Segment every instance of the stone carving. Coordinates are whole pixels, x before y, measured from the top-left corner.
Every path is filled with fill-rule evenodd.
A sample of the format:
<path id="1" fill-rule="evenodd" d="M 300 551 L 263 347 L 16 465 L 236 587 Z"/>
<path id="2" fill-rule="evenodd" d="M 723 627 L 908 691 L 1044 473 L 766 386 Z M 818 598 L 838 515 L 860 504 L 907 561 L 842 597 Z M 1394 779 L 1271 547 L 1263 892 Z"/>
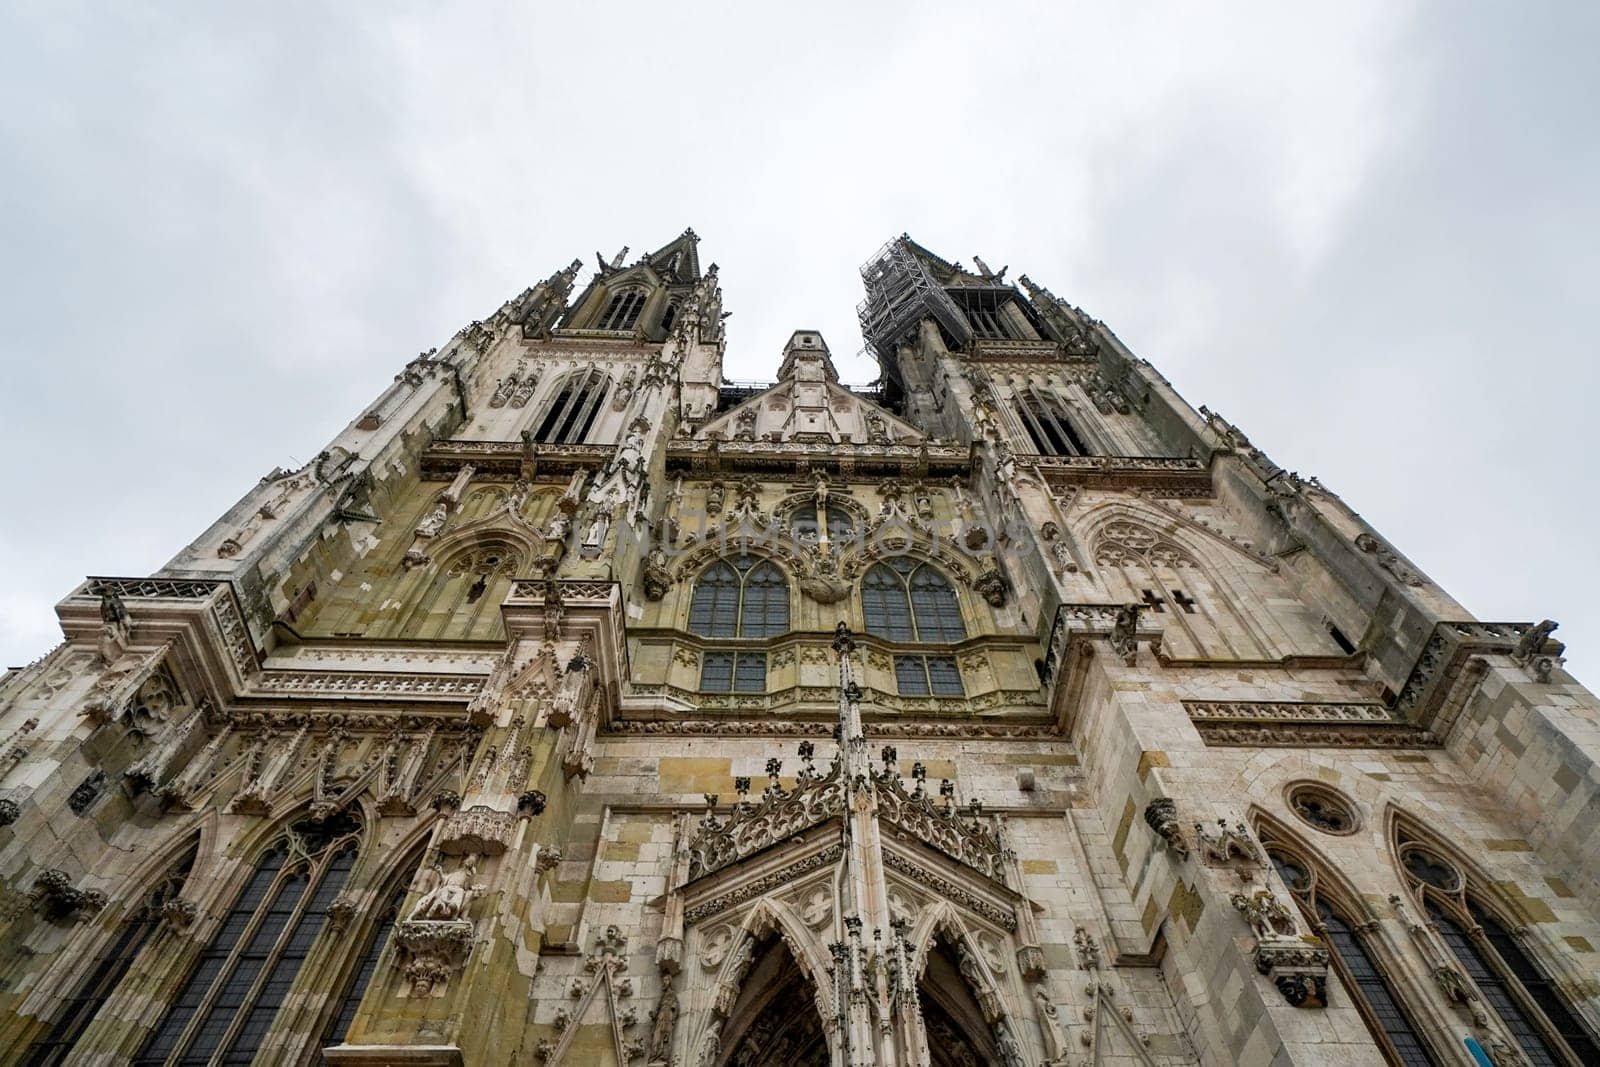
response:
<path id="1" fill-rule="evenodd" d="M 443 872 L 442 864 L 435 862 L 424 874 L 423 895 L 419 898 L 407 921 L 424 921 L 451 922 L 464 919 L 473 898 L 484 891 L 485 885 L 473 883 L 477 873 L 478 854 L 467 854 L 456 869 L 447 874 Z"/>
<path id="2" fill-rule="evenodd" d="M 347 929 L 359 910 L 356 900 L 348 894 L 341 893 L 328 904 L 327 913 L 327 925 L 331 932 L 338 934 Z"/>
<path id="3" fill-rule="evenodd" d="M 764 790 L 760 803 L 738 807 L 726 820 L 719 819 L 711 804 L 700 822 L 698 831 L 689 843 L 691 880 L 713 872 L 844 811 L 845 801 L 840 762 L 836 759 L 825 775 L 807 777 L 803 769 L 794 789 L 785 791 L 775 783 Z"/>
<path id="4" fill-rule="evenodd" d="M 131 624 L 126 607 L 121 597 L 113 591 L 101 596 L 100 609 L 102 623 L 97 648 L 102 663 L 108 666 L 114 663 L 128 652 Z"/>
<path id="5" fill-rule="evenodd" d="M 670 1063 L 672 1041 L 679 1010 L 677 994 L 673 987 L 673 977 L 670 973 L 663 976 L 662 996 L 651 1018 L 651 1031 L 647 1053 L 648 1063 Z"/>
<path id="6" fill-rule="evenodd" d="M 1330 957 L 1329 949 L 1297 938 L 1259 941 L 1252 955 L 1257 969 L 1271 980 L 1290 1005 L 1299 1008 L 1318 1008 L 1326 1006 L 1326 980 Z"/>
<path id="7" fill-rule="evenodd" d="M 1426 581 L 1422 576 L 1412 569 L 1390 548 L 1386 544 L 1370 533 L 1364 532 L 1356 536 L 1355 546 L 1363 552 L 1373 556 L 1381 567 L 1407 586 L 1418 587 L 1425 585 Z"/>
<path id="8" fill-rule="evenodd" d="M 1144 818 L 1147 824 L 1165 842 L 1166 846 L 1181 858 L 1186 858 L 1189 853 L 1189 846 L 1176 815 L 1176 801 L 1170 798 L 1157 798 L 1147 805 L 1144 812 Z"/>
<path id="9" fill-rule="evenodd" d="M 1209 832 L 1200 821 L 1194 824 L 1195 833 L 1204 863 L 1208 866 L 1265 867 L 1266 861 L 1260 848 L 1242 822 L 1236 822 L 1231 829 L 1225 819 L 1218 818 L 1216 832 Z"/>
<path id="10" fill-rule="evenodd" d="M 672 573 L 667 564 L 666 556 L 659 544 L 650 549 L 646 556 L 642 573 L 642 585 L 646 598 L 652 601 L 658 601 L 662 599 L 673 584 Z"/>
<path id="11" fill-rule="evenodd" d="M 10 798 L 0 798 L 0 827 L 9 826 L 15 823 L 21 814 L 21 807 L 16 801 Z"/>
<path id="12" fill-rule="evenodd" d="M 46 869 L 38 875 L 30 893 L 31 906 L 34 911 L 49 922 L 75 921 L 104 909 L 107 902 L 106 894 L 96 889 L 80 889 L 73 886 L 70 877 L 60 869 Z"/>
<path id="13" fill-rule="evenodd" d="M 508 848 L 516 830 L 516 815 L 484 805 L 476 805 L 451 813 L 439 835 L 439 847 L 444 852 L 472 857 L 501 855 Z"/>
<path id="14" fill-rule="evenodd" d="M 1230 900 L 1234 907 L 1244 915 L 1258 939 L 1265 940 L 1281 937 L 1293 937 L 1296 931 L 1293 916 L 1289 909 L 1267 889 L 1259 889 L 1253 894 L 1235 893 L 1231 895 Z"/>
<path id="15" fill-rule="evenodd" d="M 1110 641 L 1113 652 L 1121 658 L 1127 666 L 1134 666 L 1136 660 L 1138 623 L 1142 605 L 1130 604 L 1116 609 Z"/>
<path id="16" fill-rule="evenodd" d="M 1081 969 L 1088 970 L 1098 970 L 1100 966 L 1100 952 L 1095 937 L 1085 928 L 1080 926 L 1075 929 L 1074 936 L 1074 941 Z"/>
<path id="17" fill-rule="evenodd" d="M 416 536 L 423 538 L 431 538 L 437 536 L 443 528 L 449 517 L 449 505 L 441 499 L 418 524 L 414 531 Z"/>
<path id="18" fill-rule="evenodd" d="M 1001 573 L 995 560 L 991 556 L 985 568 L 973 581 L 973 587 L 991 606 L 998 607 L 1004 606 L 1010 589 L 1010 583 Z"/>
<path id="19" fill-rule="evenodd" d="M 105 782 L 105 776 L 102 770 L 96 770 L 78 784 L 68 798 L 68 805 L 75 815 L 82 816 L 93 806 L 103 790 Z"/>
<path id="20" fill-rule="evenodd" d="M 410 984 L 410 996 L 417 997 L 443 994 L 443 988 L 450 975 L 462 967 L 471 951 L 473 940 L 473 924 L 464 920 L 408 920 L 395 924 L 394 935 L 403 972 Z"/>
<path id="21" fill-rule="evenodd" d="M 1044 1044 L 1047 1064 L 1061 1063 L 1067 1052 L 1067 1046 L 1062 1029 L 1058 1009 L 1051 1001 L 1046 990 L 1042 987 L 1034 989 L 1034 997 L 1038 1011 L 1038 1019 Z"/>
<path id="22" fill-rule="evenodd" d="M 168 900 L 162 905 L 161 914 L 162 921 L 174 928 L 180 930 L 187 929 L 193 922 L 198 914 L 198 907 L 194 902 L 180 897 L 175 897 Z"/>

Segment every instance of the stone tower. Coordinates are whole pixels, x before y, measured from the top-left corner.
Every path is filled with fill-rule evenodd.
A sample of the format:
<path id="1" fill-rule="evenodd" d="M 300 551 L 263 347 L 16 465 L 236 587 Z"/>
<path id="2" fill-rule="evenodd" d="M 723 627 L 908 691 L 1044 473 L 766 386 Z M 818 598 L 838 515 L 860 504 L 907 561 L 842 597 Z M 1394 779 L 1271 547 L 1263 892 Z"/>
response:
<path id="1" fill-rule="evenodd" d="M 901 236 L 863 267 L 862 331 L 883 372 L 871 388 L 842 385 L 821 334 L 795 331 L 769 387 L 728 386 L 719 275 L 689 231 L 650 255 L 573 262 L 418 358 L 309 465 L 272 472 L 155 576 L 90 578 L 58 604 L 65 642 L 0 682 L 0 1046 L 24 1063 L 614 1064 L 623 1067 L 758 1065 L 1574 1064 L 1600 1062 L 1600 703 L 1564 672 L 1553 623 L 1480 623 L 1318 481 L 1281 469 L 1215 412 L 1192 409 L 1103 324 L 1028 279 L 948 261 Z"/>

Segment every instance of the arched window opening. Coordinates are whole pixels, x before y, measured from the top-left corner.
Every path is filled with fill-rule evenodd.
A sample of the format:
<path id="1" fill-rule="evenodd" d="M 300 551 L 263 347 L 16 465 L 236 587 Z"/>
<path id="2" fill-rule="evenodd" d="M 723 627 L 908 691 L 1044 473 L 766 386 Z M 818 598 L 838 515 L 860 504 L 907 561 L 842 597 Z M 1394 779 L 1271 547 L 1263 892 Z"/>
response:
<path id="1" fill-rule="evenodd" d="M 826 540 L 836 545 L 854 540 L 855 530 L 853 518 L 847 510 L 837 505 L 823 505 L 824 516 L 819 517 L 819 510 L 816 504 L 805 504 L 792 513 L 791 526 L 797 538 L 808 543 L 815 543 L 821 539 L 820 531 L 826 529 Z"/>
<path id="2" fill-rule="evenodd" d="M 358 964 L 338 1007 L 323 1035 L 323 1045 L 341 1043 L 347 1036 L 356 1013 L 373 977 L 403 905 L 409 885 L 420 862 L 420 856 L 414 856 L 400 867 L 409 876 L 400 880 L 385 898 Z"/>
<path id="3" fill-rule="evenodd" d="M 598 323 L 598 329 L 624 331 L 633 329 L 637 322 L 646 302 L 646 295 L 642 290 L 628 289 L 613 295 Z"/>
<path id="4" fill-rule="evenodd" d="M 958 598 L 947 579 L 933 567 L 905 557 L 895 557 L 870 568 L 862 580 L 864 625 L 867 632 L 892 641 L 913 642 L 950 642 L 962 640 L 966 635 Z"/>
<path id="5" fill-rule="evenodd" d="M 110 947 L 94 961 L 57 1016 L 48 1034 L 34 1043 L 28 1050 L 26 1061 L 31 1067 L 45 1067 L 63 1062 L 110 996 L 126 976 L 131 966 L 162 921 L 166 904 L 178 898 L 192 868 L 196 850 L 192 848 L 154 886 L 139 905 L 128 914 Z"/>
<path id="6" fill-rule="evenodd" d="M 980 992 L 965 975 L 977 973 L 973 961 L 963 959 L 963 953 L 972 950 L 952 947 L 940 937 L 927 949 L 927 965 L 918 986 L 919 1002 L 934 1067 L 966 1067 L 971 1064 L 994 1064 L 1007 1062 L 977 1000 Z"/>
<path id="7" fill-rule="evenodd" d="M 401 629 L 402 635 L 427 638 L 484 639 L 498 636 L 501 625 L 499 608 L 521 563 L 520 553 L 505 544 L 489 543 L 467 548 L 445 560 L 435 572 L 432 582 L 410 613 Z"/>
<path id="8" fill-rule="evenodd" d="M 1344 911 L 1322 893 L 1316 865 L 1273 838 L 1271 830 L 1260 828 L 1269 858 L 1310 924 L 1322 935 L 1332 951 L 1332 963 L 1383 1053 L 1391 1062 L 1408 1067 L 1435 1067 L 1438 1063 L 1423 1040 L 1380 961 L 1356 930 Z"/>
<path id="9" fill-rule="evenodd" d="M 769 561 L 745 554 L 715 564 L 702 573 L 691 600 L 689 631 L 708 637 L 764 637 L 781 635 L 790 629 L 789 587 L 783 572 Z"/>
<path id="10" fill-rule="evenodd" d="M 583 443 L 597 417 L 603 399 L 610 386 L 610 377 L 595 367 L 569 375 L 560 383 L 533 435 L 533 439 L 539 443 L 552 444 Z"/>
<path id="11" fill-rule="evenodd" d="M 711 1062 L 718 1067 L 742 1067 L 755 1064 L 781 1064 L 796 1067 L 825 1067 L 830 1061 L 828 1043 L 817 1014 L 814 988 L 781 939 L 774 936 L 753 950 L 754 959 L 721 1032 L 720 1049 Z"/>
<path id="12" fill-rule="evenodd" d="M 677 303 L 669 303 L 666 307 L 661 317 L 660 328 L 663 333 L 670 333 L 677 314 Z"/>
<path id="13" fill-rule="evenodd" d="M 1140 522 L 1121 519 L 1106 524 L 1095 540 L 1093 556 L 1096 566 L 1119 573 L 1121 590 L 1113 583 L 1113 596 L 1144 606 L 1147 620 L 1164 626 L 1169 653 L 1178 658 L 1207 657 L 1253 658 L 1276 655 L 1258 635 L 1258 627 L 1225 596 L 1219 596 L 1193 557 L 1182 547 Z"/>
<path id="14" fill-rule="evenodd" d="M 1034 444 L 1037 452 L 1044 455 L 1083 456 L 1092 454 L 1069 415 L 1068 405 L 1052 390 L 1040 390 L 1029 387 L 1017 391 L 1017 407 L 1018 413 Z"/>
<path id="15" fill-rule="evenodd" d="M 1429 846 L 1402 828 L 1396 828 L 1395 848 L 1405 880 L 1447 947 L 1535 1067 L 1571 1062 L 1600 1063 L 1600 1045 L 1531 953 L 1485 903 L 1482 884 L 1442 849 Z"/>
<path id="16" fill-rule="evenodd" d="M 255 1057 L 305 958 L 316 941 L 331 902 L 342 888 L 355 861 L 360 825 L 347 811 L 318 823 L 308 819 L 290 826 L 267 850 L 221 926 L 200 955 L 178 995 L 135 1062 L 143 1067 L 166 1063 L 202 1065 L 211 1062 L 247 1064 Z"/>

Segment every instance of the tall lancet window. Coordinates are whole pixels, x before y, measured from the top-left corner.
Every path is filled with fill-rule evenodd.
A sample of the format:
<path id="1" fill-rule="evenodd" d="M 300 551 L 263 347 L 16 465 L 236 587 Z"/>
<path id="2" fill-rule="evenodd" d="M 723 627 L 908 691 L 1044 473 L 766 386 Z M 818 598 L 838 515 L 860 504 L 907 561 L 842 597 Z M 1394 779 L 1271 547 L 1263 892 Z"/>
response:
<path id="1" fill-rule="evenodd" d="M 95 959 L 82 968 L 83 976 L 56 1017 L 49 1033 L 29 1047 L 26 1062 L 31 1065 L 52 1065 L 64 1061 L 95 1016 L 127 974 L 138 955 L 163 921 L 165 904 L 178 898 L 193 864 L 195 852 L 192 848 L 171 868 L 126 917 L 111 944 Z"/>
<path id="2" fill-rule="evenodd" d="M 870 567 L 862 581 L 863 614 L 866 632 L 892 641 L 907 642 L 951 642 L 965 639 L 965 630 L 958 599 L 948 581 L 934 567 L 903 556 L 898 556 Z"/>
<path id="3" fill-rule="evenodd" d="M 1440 937 L 1532 1064 L 1538 1067 L 1572 1064 L 1600 1064 L 1600 1042 L 1581 1020 L 1520 935 L 1514 932 L 1494 907 L 1485 882 L 1456 863 L 1443 849 L 1433 847 L 1397 826 L 1395 849 L 1406 881 Z"/>
<path id="4" fill-rule="evenodd" d="M 646 292 L 636 289 L 628 289 L 613 295 L 602 314 L 597 327 L 603 330 L 632 330 L 636 325 L 647 300 Z"/>
<path id="5" fill-rule="evenodd" d="M 362 999 L 370 985 L 395 924 L 399 919 L 408 888 L 420 862 L 420 855 L 413 855 L 399 867 L 400 876 L 381 899 L 382 903 L 358 964 L 336 1012 L 323 1033 L 323 1045 L 338 1044 L 346 1038 Z"/>
<path id="6" fill-rule="evenodd" d="M 1331 947 L 1334 967 L 1387 1060 L 1405 1067 L 1437 1067 L 1438 1062 L 1420 1035 L 1412 1017 L 1401 999 L 1381 956 L 1369 946 L 1365 937 L 1357 932 L 1362 922 L 1351 920 L 1351 910 L 1327 882 L 1315 862 L 1267 827 L 1259 827 L 1269 857 L 1309 923 Z"/>
<path id="7" fill-rule="evenodd" d="M 781 635 L 789 630 L 789 587 L 783 572 L 770 562 L 748 555 L 741 555 L 714 564 L 701 575 L 691 600 L 689 630 L 702 636 L 758 638 Z"/>
<path id="8" fill-rule="evenodd" d="M 533 435 L 535 441 L 548 444 L 583 443 L 592 427 L 610 384 L 610 377 L 594 367 L 573 372 L 564 378 L 548 403 Z"/>
<path id="9" fill-rule="evenodd" d="M 305 820 L 288 827 L 262 854 L 250 879 L 204 950 L 135 1063 L 143 1067 L 159 1065 L 248 1064 L 254 1059 L 304 960 L 316 943 L 330 904 L 343 887 L 356 858 L 360 825 L 350 814 L 342 812 L 320 822 Z"/>
<path id="10" fill-rule="evenodd" d="M 1067 404 L 1054 390 L 1038 389 L 1030 386 L 1016 390 L 1016 403 L 1017 413 L 1039 454 L 1048 455 L 1077 456 L 1093 454 L 1075 426 Z"/>

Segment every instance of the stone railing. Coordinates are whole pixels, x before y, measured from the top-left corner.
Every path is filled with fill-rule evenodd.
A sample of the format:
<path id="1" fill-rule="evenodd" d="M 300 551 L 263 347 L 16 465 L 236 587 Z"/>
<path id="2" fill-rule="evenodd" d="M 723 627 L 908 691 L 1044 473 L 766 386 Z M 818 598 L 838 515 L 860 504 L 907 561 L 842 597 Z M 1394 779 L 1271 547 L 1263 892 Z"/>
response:
<path id="1" fill-rule="evenodd" d="M 853 444 L 845 449 L 828 442 L 723 441 L 675 440 L 670 443 L 667 456 L 668 469 L 701 473 L 747 471 L 793 472 L 822 470 L 845 474 L 891 474 L 912 477 L 963 474 L 970 468 L 970 448 L 961 444 Z"/>
<path id="2" fill-rule="evenodd" d="M 1473 621 L 1447 622 L 1438 623 L 1393 704 L 1393 708 L 1404 720 L 1424 725 L 1431 722 L 1440 702 L 1470 656 L 1474 654 L 1511 653 L 1534 623 L 1485 623 Z"/>
<path id="3" fill-rule="evenodd" d="M 1036 467 L 1051 485 L 1123 488 L 1143 488 L 1181 493 L 1185 495 L 1208 496 L 1213 492 L 1208 462 L 1183 457 L 1070 456 L 1018 456 L 1018 464 Z"/>

